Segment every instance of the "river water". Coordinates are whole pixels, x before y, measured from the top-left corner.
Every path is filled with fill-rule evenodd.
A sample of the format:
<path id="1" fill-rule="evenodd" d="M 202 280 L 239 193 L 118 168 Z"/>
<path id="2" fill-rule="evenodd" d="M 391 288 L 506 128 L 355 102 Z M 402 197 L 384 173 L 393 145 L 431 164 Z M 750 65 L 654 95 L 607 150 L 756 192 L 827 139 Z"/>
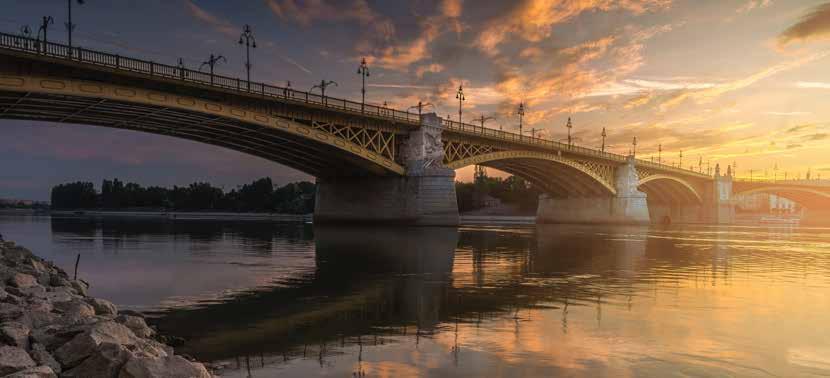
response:
<path id="1" fill-rule="evenodd" d="M 311 376 L 398 377 L 413 376 L 646 376 L 656 377 L 679 376 L 828 376 L 830 367 L 830 228 L 547 226 L 432 228 L 362 228 L 322 227 L 299 224 L 64 219 L 26 216 L 0 216 L 0 233 L 71 271 L 77 254 L 81 254 L 78 277 L 90 282 L 92 294 L 147 314 L 162 332 L 184 338 L 180 352 L 224 365 L 223 377 Z"/>

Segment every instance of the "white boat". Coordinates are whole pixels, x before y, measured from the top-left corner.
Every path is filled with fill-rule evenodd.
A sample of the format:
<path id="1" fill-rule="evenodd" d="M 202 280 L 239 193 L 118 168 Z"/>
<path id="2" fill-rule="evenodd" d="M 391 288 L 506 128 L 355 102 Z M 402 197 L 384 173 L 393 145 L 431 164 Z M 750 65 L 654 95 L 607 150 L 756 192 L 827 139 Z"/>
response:
<path id="1" fill-rule="evenodd" d="M 801 222 L 799 218 L 793 218 L 771 217 L 761 217 L 758 223 L 765 224 L 774 224 L 793 225 L 797 225 Z"/>

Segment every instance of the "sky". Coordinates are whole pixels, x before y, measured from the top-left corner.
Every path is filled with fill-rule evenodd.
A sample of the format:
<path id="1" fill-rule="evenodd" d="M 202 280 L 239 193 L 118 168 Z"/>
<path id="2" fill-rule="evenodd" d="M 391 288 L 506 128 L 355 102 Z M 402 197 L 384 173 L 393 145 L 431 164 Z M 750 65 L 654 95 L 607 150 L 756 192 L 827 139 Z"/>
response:
<path id="1" fill-rule="evenodd" d="M 739 176 L 804 177 L 807 171 L 830 178 L 830 108 L 824 100 L 830 91 L 830 2 L 803 0 L 515 0 L 426 0 L 404 1 L 339 0 L 150 1 L 118 0 L 103 2 L 90 0 L 73 8 L 75 45 L 175 64 L 180 57 L 188 67 L 197 68 L 211 53 L 225 55 L 227 62 L 217 66 L 217 73 L 244 77 L 244 49 L 237 42 L 245 24 L 251 25 L 258 45 L 252 52 L 252 80 L 307 89 L 324 78 L 339 83 L 326 91 L 333 96 L 360 99 L 361 81 L 356 71 L 362 57 L 370 64 L 366 101 L 405 109 L 422 101 L 432 103 L 438 115 L 458 117 L 457 87 L 463 84 L 466 100 L 463 105 L 465 122 L 482 115 L 493 118 L 486 126 L 518 131 L 517 104 L 525 103 L 524 127 L 552 140 L 567 138 L 566 122 L 570 116 L 575 144 L 599 148 L 602 128 L 606 128 L 608 150 L 626 155 L 637 137 L 637 157 L 651 159 L 661 145 L 663 162 L 677 163 L 683 150 L 683 166 L 736 165 Z M 47 200 L 52 185 L 79 180 L 95 182 L 114 177 L 149 185 L 185 185 L 195 181 L 207 181 L 229 189 L 267 175 L 277 183 L 314 179 L 302 173 L 243 153 L 174 138 L 89 126 L 0 120 L 0 197 Z M 0 31 L 16 34 L 26 23 L 36 30 L 42 15 L 53 15 L 49 40 L 65 41 L 66 2 L 57 0 L 4 0 Z M 458 179 L 469 180 L 471 168 L 458 170 Z"/>

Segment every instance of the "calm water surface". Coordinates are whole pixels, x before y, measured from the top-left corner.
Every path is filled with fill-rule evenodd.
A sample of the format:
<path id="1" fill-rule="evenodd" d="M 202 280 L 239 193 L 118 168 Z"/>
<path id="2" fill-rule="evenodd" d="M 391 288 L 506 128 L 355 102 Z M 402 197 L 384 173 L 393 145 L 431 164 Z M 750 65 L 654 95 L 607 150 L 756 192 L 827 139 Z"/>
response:
<path id="1" fill-rule="evenodd" d="M 697 376 L 830 376 L 830 229 L 809 228 L 710 227 L 676 228 L 562 226 L 443 228 L 337 228 L 290 224 L 54 219 L 48 217 L 0 216 L 0 233 L 70 270 L 77 252 L 81 254 L 79 276 L 92 284 L 92 294 L 150 314 L 160 330 L 187 340 L 179 350 L 202 360 L 225 363 L 224 377 L 313 376 L 609 376 Z"/>

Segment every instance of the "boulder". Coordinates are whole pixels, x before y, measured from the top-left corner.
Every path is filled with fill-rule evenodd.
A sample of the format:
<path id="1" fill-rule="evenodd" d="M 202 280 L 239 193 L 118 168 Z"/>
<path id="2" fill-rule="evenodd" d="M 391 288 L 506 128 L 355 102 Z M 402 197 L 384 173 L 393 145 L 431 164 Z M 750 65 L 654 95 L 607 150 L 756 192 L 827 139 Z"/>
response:
<path id="1" fill-rule="evenodd" d="M 104 316 L 116 316 L 118 311 L 115 305 L 107 300 L 96 298 L 88 298 L 87 301 L 94 309 L 96 314 Z"/>
<path id="2" fill-rule="evenodd" d="M 70 283 L 71 287 L 80 295 L 85 297 L 89 295 L 87 293 L 89 285 L 82 281 L 78 280 L 71 280 Z"/>
<path id="3" fill-rule="evenodd" d="M 33 276 L 29 274 L 21 273 L 15 273 L 8 281 L 8 285 L 22 289 L 31 287 L 37 285 L 37 279 Z"/>
<path id="4" fill-rule="evenodd" d="M 146 338 L 152 337 L 156 332 L 148 326 L 143 318 L 135 316 L 129 315 L 119 315 L 115 320 L 120 323 L 131 329 L 135 335 L 139 337 Z"/>
<path id="5" fill-rule="evenodd" d="M 72 291 L 69 287 L 49 287 L 45 295 L 47 300 L 52 303 L 63 302 L 67 302 L 72 300 L 78 298 Z"/>
<path id="6" fill-rule="evenodd" d="M 83 360 L 80 364 L 68 371 L 64 371 L 61 375 L 63 377 L 78 377 L 82 378 L 93 377 L 117 377 L 125 363 L 132 355 L 125 346 L 113 343 L 103 342 L 93 352 L 89 357 Z"/>
<path id="7" fill-rule="evenodd" d="M 0 375 L 7 375 L 35 366 L 35 363 L 26 351 L 21 348 L 12 346 L 0 346 Z"/>
<path id="8" fill-rule="evenodd" d="M 76 336 L 67 343 L 55 350 L 54 356 L 64 367 L 69 366 L 74 366 L 95 352 L 101 344 L 106 343 L 116 344 L 126 346 L 134 346 L 140 342 L 130 329 L 120 324 L 110 321 L 104 321 L 92 325 L 90 329 Z"/>
<path id="9" fill-rule="evenodd" d="M 57 378 L 56 373 L 48 366 L 38 366 L 30 368 L 8 375 L 2 377 L 4 378 Z"/>
<path id="10" fill-rule="evenodd" d="M 58 302 L 53 305 L 57 311 L 61 313 L 59 321 L 63 324 L 69 325 L 87 322 L 91 318 L 95 316 L 95 311 L 93 307 L 79 299 L 77 299 L 67 302 Z"/>
<path id="11" fill-rule="evenodd" d="M 144 358 L 136 357 L 129 359 L 123 367 L 117 378 L 211 378 L 212 376 L 207 370 L 203 364 L 191 362 L 179 356 L 170 356 L 159 358 Z"/>
<path id="12" fill-rule="evenodd" d="M 4 322 L 0 328 L 0 341 L 6 344 L 19 347 L 25 349 L 29 349 L 29 341 L 30 329 L 25 325 L 19 322 Z"/>
<path id="13" fill-rule="evenodd" d="M 31 348 L 29 352 L 30 356 L 34 359 L 36 363 L 43 366 L 44 365 L 50 367 L 54 373 L 58 374 L 62 371 L 60 363 L 59 364 L 46 349 L 44 345 L 37 343 L 33 343 Z"/>
<path id="14" fill-rule="evenodd" d="M 22 317 L 23 313 L 20 306 L 8 303 L 2 302 L 0 305 L 0 322 L 4 322 L 17 320 Z"/>

